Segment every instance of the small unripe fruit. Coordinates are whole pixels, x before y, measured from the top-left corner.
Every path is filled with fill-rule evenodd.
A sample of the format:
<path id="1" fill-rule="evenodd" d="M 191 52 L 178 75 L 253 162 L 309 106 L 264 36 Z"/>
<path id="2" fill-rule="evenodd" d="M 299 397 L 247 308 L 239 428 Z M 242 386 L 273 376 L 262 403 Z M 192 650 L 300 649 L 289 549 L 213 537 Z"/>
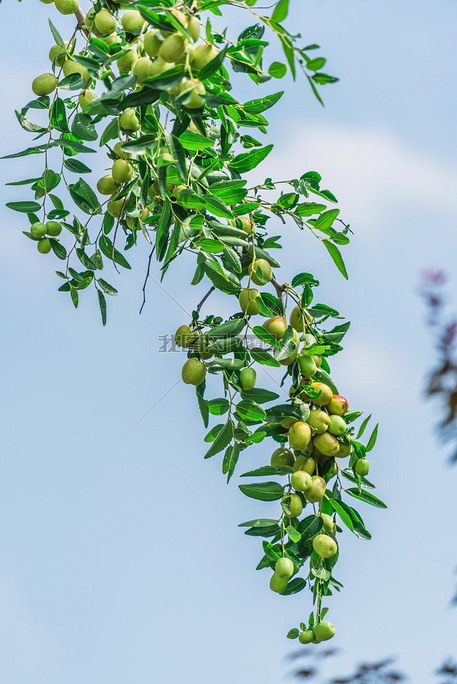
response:
<path id="1" fill-rule="evenodd" d="M 131 71 L 136 62 L 138 58 L 138 54 L 135 50 L 131 49 L 132 50 L 128 50 L 116 60 L 116 64 L 121 72 L 127 72 Z"/>
<path id="2" fill-rule="evenodd" d="M 132 33 L 138 29 L 142 29 L 146 22 L 141 15 L 140 11 L 134 10 L 129 10 L 122 16 L 122 25 L 125 31 Z"/>
<path id="3" fill-rule="evenodd" d="M 122 43 L 122 39 L 118 34 L 114 33 L 113 34 L 103 37 L 104 42 L 108 45 L 111 45 L 118 44 Z"/>
<path id="4" fill-rule="evenodd" d="M 281 557 L 281 558 L 277 560 L 275 567 L 275 574 L 282 579 L 290 579 L 294 573 L 294 564 L 289 558 L 285 557 Z"/>
<path id="5" fill-rule="evenodd" d="M 303 508 L 303 504 L 301 499 L 298 494 L 289 494 L 289 501 L 290 517 L 298 517 L 302 512 Z"/>
<path id="6" fill-rule="evenodd" d="M 287 328 L 287 322 L 283 317 L 277 316 L 272 318 L 271 318 L 264 322 L 263 326 L 275 339 L 280 340 L 283 336 Z"/>
<path id="7" fill-rule="evenodd" d="M 288 583 L 288 579 L 279 577 L 275 572 L 270 579 L 270 589 L 277 593 L 282 593 L 286 587 Z"/>
<path id="8" fill-rule="evenodd" d="M 114 161 L 112 168 L 112 176 L 115 182 L 116 183 L 121 184 L 129 182 L 133 176 L 133 167 L 127 160 L 119 159 Z"/>
<path id="9" fill-rule="evenodd" d="M 84 92 L 80 94 L 78 98 L 79 104 L 83 110 L 90 102 L 98 98 L 95 92 L 91 90 L 85 90 Z"/>
<path id="10" fill-rule="evenodd" d="M 330 416 L 324 411 L 320 409 L 312 409 L 307 419 L 307 423 L 314 429 L 315 429 L 317 434 L 320 434 L 326 432 L 329 426 L 330 422 Z"/>
<path id="11" fill-rule="evenodd" d="M 368 460 L 364 458 L 361 458 L 356 462 L 355 467 L 355 472 L 360 476 L 365 477 L 369 472 L 370 465 Z"/>
<path id="12" fill-rule="evenodd" d="M 343 397 L 339 395 L 333 395 L 331 400 L 328 405 L 328 409 L 330 413 L 342 416 L 345 414 L 349 407 L 348 401 Z"/>
<path id="13" fill-rule="evenodd" d="M 308 644 L 313 642 L 314 636 L 313 631 L 311 630 L 305 630 L 300 633 L 298 639 L 301 644 Z"/>
<path id="14" fill-rule="evenodd" d="M 200 35 L 200 22 L 196 16 L 193 15 L 189 17 L 187 24 L 187 29 L 192 39 L 194 43 L 199 39 Z"/>
<path id="15" fill-rule="evenodd" d="M 311 439 L 311 428 L 306 422 L 302 421 L 298 421 L 293 424 L 289 430 L 288 435 L 289 444 L 291 448 L 301 451 L 308 445 Z"/>
<path id="16" fill-rule="evenodd" d="M 247 368 L 243 368 L 240 373 L 240 380 L 241 386 L 243 390 L 248 390 L 252 389 L 255 385 L 256 381 L 256 372 L 254 368 L 251 367 Z"/>
<path id="17" fill-rule="evenodd" d="M 98 12 L 95 16 L 94 22 L 101 35 L 106 35 L 110 34 L 114 32 L 116 28 L 116 18 L 107 9 L 103 8 Z"/>
<path id="18" fill-rule="evenodd" d="M 200 96 L 206 94 L 206 89 L 203 83 L 197 79 L 185 79 L 182 80 L 179 88 L 182 95 L 187 95 L 181 102 L 189 109 L 196 109 L 201 108 L 204 104 L 204 99 Z"/>
<path id="19" fill-rule="evenodd" d="M 328 430 L 332 434 L 338 436 L 344 435 L 347 429 L 346 423 L 342 417 L 338 415 L 334 414 L 330 416 L 330 420 Z"/>
<path id="20" fill-rule="evenodd" d="M 47 95 L 54 91 L 56 88 L 57 82 L 57 78 L 51 73 L 44 73 L 35 78 L 32 83 L 32 89 L 33 93 L 39 97 Z"/>
<path id="21" fill-rule="evenodd" d="M 73 14 L 77 11 L 79 4 L 78 0 L 54 0 L 55 8 L 61 13 L 65 15 Z"/>
<path id="22" fill-rule="evenodd" d="M 152 67 L 151 71 L 153 76 L 156 76 L 174 67 L 174 63 L 165 62 L 160 56 L 152 62 Z"/>
<path id="23" fill-rule="evenodd" d="M 256 300 L 260 295 L 259 289 L 251 288 L 245 288 L 241 290 L 239 297 L 239 301 L 241 309 L 245 314 L 250 315 L 255 315 L 259 313 L 259 307 Z"/>
<path id="24" fill-rule="evenodd" d="M 55 44 L 50 48 L 49 55 L 49 59 L 51 62 L 55 62 L 57 66 L 62 66 L 66 58 L 66 53 L 65 49 L 59 45 Z M 68 44 L 65 40 L 65 44 L 68 45 Z"/>
<path id="25" fill-rule="evenodd" d="M 336 555 L 338 549 L 337 544 L 335 540 L 329 536 L 324 534 L 318 534 L 313 540 L 313 547 L 315 551 L 320 557 L 325 559 L 330 558 Z"/>
<path id="26" fill-rule="evenodd" d="M 211 61 L 217 56 L 219 51 L 212 45 L 205 45 L 207 44 L 198 46 L 194 52 L 192 60 L 192 68 L 200 70 L 202 69 Z"/>
<path id="27" fill-rule="evenodd" d="M 114 180 L 111 174 L 108 174 L 99 179 L 97 183 L 97 188 L 98 192 L 104 195 L 112 195 L 119 190 L 119 186 Z"/>
<path id="28" fill-rule="evenodd" d="M 174 337 L 175 343 L 184 348 L 187 348 L 191 346 L 195 340 L 197 336 L 197 332 L 188 325 L 181 325 L 176 331 Z"/>
<path id="29" fill-rule="evenodd" d="M 310 474 L 301 470 L 293 473 L 291 477 L 291 483 L 293 488 L 297 491 L 304 492 L 310 488 L 312 484 L 312 478 Z"/>
<path id="30" fill-rule="evenodd" d="M 248 234 L 252 234 L 254 226 L 249 218 L 245 216 L 241 216 L 230 221 L 230 224 L 243 230 Z M 240 223 L 242 225 L 237 225 Z"/>
<path id="31" fill-rule="evenodd" d="M 159 56 L 166 62 L 178 62 L 184 58 L 186 52 L 187 40 L 181 33 L 176 32 L 165 39 L 159 50 Z"/>
<path id="32" fill-rule="evenodd" d="M 301 372 L 304 377 L 310 378 L 314 376 L 317 370 L 317 367 L 313 357 L 307 354 L 300 354 L 298 357 L 298 364 Z"/>
<path id="33" fill-rule="evenodd" d="M 340 445 L 338 453 L 338 458 L 343 458 L 349 456 L 352 452 L 352 445 L 341 442 L 340 441 Z"/>
<path id="34" fill-rule="evenodd" d="M 311 475 L 315 472 L 316 464 L 315 459 L 310 456 L 308 457 L 300 454 L 293 465 L 294 471 L 303 471 Z"/>
<path id="35" fill-rule="evenodd" d="M 324 513 L 320 513 L 320 517 L 322 518 L 324 530 L 328 532 L 335 533 L 336 531 L 336 524 L 332 517 L 329 515 Z"/>
<path id="36" fill-rule="evenodd" d="M 290 325 L 294 328 L 299 332 L 304 332 L 306 329 L 306 324 L 312 322 L 312 318 L 305 310 L 303 313 L 299 306 L 296 306 L 292 311 L 290 317 Z"/>
<path id="37" fill-rule="evenodd" d="M 250 265 L 248 270 L 250 278 L 255 284 L 260 285 L 264 285 L 272 280 L 272 270 L 270 264 L 264 259 L 255 259 Z"/>
<path id="38" fill-rule="evenodd" d="M 120 218 L 124 214 L 125 208 L 125 198 L 122 198 L 118 200 L 109 200 L 107 204 L 107 210 L 109 214 L 115 218 Z"/>
<path id="39" fill-rule="evenodd" d="M 295 349 L 288 357 L 279 360 L 279 363 L 286 366 L 291 364 L 296 360 L 298 353 L 299 336 L 297 332 L 293 329 L 293 336 L 292 338 L 295 343 Z"/>
<path id="40" fill-rule="evenodd" d="M 322 477 L 318 476 L 312 476 L 312 483 L 309 489 L 306 491 L 305 496 L 308 501 L 312 503 L 315 503 L 319 501 L 324 497 L 326 489 L 326 482 Z"/>
<path id="41" fill-rule="evenodd" d="M 292 417 L 288 417 L 290 418 L 286 418 L 281 421 L 281 426 L 286 429 L 288 430 L 296 421 L 297 423 L 297 419 Z"/>
<path id="42" fill-rule="evenodd" d="M 137 131 L 140 127 L 140 123 L 136 115 L 136 110 L 132 108 L 127 108 L 120 116 L 119 121 L 120 125 L 123 130 L 133 132 Z"/>
<path id="43" fill-rule="evenodd" d="M 41 238 L 37 243 L 37 248 L 40 253 L 45 254 L 49 253 L 51 250 L 51 243 L 49 239 L 47 238 Z"/>
<path id="44" fill-rule="evenodd" d="M 140 83 L 146 79 L 155 75 L 155 70 L 153 66 L 153 63 L 149 57 L 142 57 L 137 60 L 132 69 L 132 75 L 136 76 L 139 83 Z"/>
<path id="45" fill-rule="evenodd" d="M 132 155 L 129 151 L 124 149 L 121 142 L 119 142 L 114 146 L 113 151 L 117 156 L 121 158 L 129 159 L 133 156 Z"/>
<path id="46" fill-rule="evenodd" d="M 331 622 L 327 621 L 322 621 L 315 626 L 313 630 L 315 638 L 319 640 L 319 642 L 326 641 L 330 639 L 334 636 L 335 632 L 335 627 Z"/>
<path id="47" fill-rule="evenodd" d="M 58 222 L 54 221 L 48 221 L 46 224 L 46 234 L 52 237 L 57 237 L 62 231 L 62 227 Z"/>
<path id="48" fill-rule="evenodd" d="M 315 392 L 319 392 L 318 396 L 312 398 L 312 402 L 317 405 L 321 406 L 329 404 L 332 398 L 333 394 L 331 389 L 326 384 L 319 382 L 314 382 L 310 384 Z"/>
<path id="49" fill-rule="evenodd" d="M 192 358 L 187 360 L 182 369 L 182 378 L 185 384 L 191 384 L 196 386 L 200 385 L 204 380 L 206 376 L 206 369 L 203 363 L 195 358 Z"/>
<path id="50" fill-rule="evenodd" d="M 144 40 L 143 44 L 145 52 L 151 57 L 158 57 L 160 48 L 164 41 L 160 36 L 159 31 L 155 30 L 151 30 L 144 36 Z"/>
<path id="51" fill-rule="evenodd" d="M 270 462 L 271 465 L 276 467 L 289 466 L 293 466 L 294 462 L 294 457 L 293 453 L 289 450 L 283 447 L 280 447 L 274 451 L 271 457 Z"/>
<path id="52" fill-rule="evenodd" d="M 339 443 L 337 439 L 332 435 L 328 432 L 324 432 L 326 433 L 319 434 L 314 437 L 314 444 L 318 451 L 325 456 L 331 457 L 336 456 L 339 450 Z"/>
<path id="53" fill-rule="evenodd" d="M 46 225 L 44 223 L 40 222 L 36 222 L 30 226 L 30 232 L 34 237 L 39 238 L 44 237 L 45 234 L 46 236 L 47 229 Z"/>
<path id="54" fill-rule="evenodd" d="M 90 77 L 89 73 L 86 67 L 85 67 L 76 61 L 71 59 L 67 59 L 64 63 L 62 69 L 65 76 L 68 76 L 72 74 L 79 74 L 84 81 L 87 81 Z"/>

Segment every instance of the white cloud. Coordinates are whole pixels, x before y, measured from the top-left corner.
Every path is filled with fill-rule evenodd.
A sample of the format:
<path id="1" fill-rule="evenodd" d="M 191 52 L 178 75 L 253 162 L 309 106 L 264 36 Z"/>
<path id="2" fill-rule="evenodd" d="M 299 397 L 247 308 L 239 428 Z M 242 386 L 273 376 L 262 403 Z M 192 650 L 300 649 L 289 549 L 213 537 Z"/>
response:
<path id="1" fill-rule="evenodd" d="M 317 170 L 323 177 L 323 186 L 332 190 L 342 202 L 353 220 L 382 228 L 378 215 L 389 204 L 401 202 L 412 207 L 417 205 L 435 207 L 438 200 L 446 209 L 451 208 L 457 184 L 457 173 L 455 167 L 445 161 L 409 145 L 388 131 L 378 128 L 348 126 L 336 123 L 310 122 L 296 121 L 287 126 L 287 138 L 277 144 L 270 160 L 271 167 L 275 168 L 275 177 L 280 174 L 289 178 L 308 170 Z"/>

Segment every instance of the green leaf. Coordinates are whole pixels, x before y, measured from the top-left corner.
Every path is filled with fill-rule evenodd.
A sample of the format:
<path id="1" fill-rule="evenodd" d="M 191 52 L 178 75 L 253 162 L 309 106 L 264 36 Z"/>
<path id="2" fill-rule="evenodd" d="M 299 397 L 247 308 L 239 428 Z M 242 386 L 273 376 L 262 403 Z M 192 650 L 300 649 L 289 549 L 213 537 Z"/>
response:
<path id="1" fill-rule="evenodd" d="M 269 95 L 265 97 L 249 101 L 241 105 L 242 109 L 252 114 L 258 114 L 263 112 L 274 106 L 277 103 L 284 93 L 284 90 L 274 94 Z"/>
<path id="2" fill-rule="evenodd" d="M 305 588 L 306 584 L 306 580 L 302 578 L 293 578 L 288 584 L 285 589 L 282 593 L 280 594 L 286 596 L 295 594 L 301 591 Z"/>
<path id="3" fill-rule="evenodd" d="M 281 557 L 281 554 L 278 552 L 279 546 L 275 546 L 269 542 L 263 540 L 262 544 L 264 552 L 268 559 L 275 562 L 277 560 Z"/>
<path id="4" fill-rule="evenodd" d="M 228 484 L 234 472 L 239 457 L 240 451 L 240 446 L 237 442 L 233 445 L 230 445 L 227 449 L 223 461 L 223 474 L 227 474 L 227 482 Z"/>
<path id="5" fill-rule="evenodd" d="M 274 525 L 277 525 L 278 521 L 273 519 L 255 519 L 239 524 L 238 527 L 246 527 L 250 528 L 259 527 L 270 527 Z"/>
<path id="6" fill-rule="evenodd" d="M 301 536 L 300 532 L 290 525 L 285 529 L 289 538 L 293 543 L 297 543 L 301 540 Z"/>
<path id="7" fill-rule="evenodd" d="M 280 345 L 279 341 L 270 334 L 266 329 L 261 326 L 254 326 L 253 329 L 254 334 L 263 342 L 273 347 L 279 347 Z"/>
<path id="8" fill-rule="evenodd" d="M 71 171 L 75 173 L 91 173 L 92 171 L 91 169 L 80 161 L 76 159 L 65 159 L 63 163 L 66 168 Z"/>
<path id="9" fill-rule="evenodd" d="M 323 521 L 321 517 L 314 515 L 310 515 L 305 518 L 299 522 L 298 526 L 298 530 L 301 535 L 301 543 L 302 545 L 306 543 L 315 536 L 321 531 L 323 525 Z"/>
<path id="10" fill-rule="evenodd" d="M 82 113 L 77 113 L 73 119 L 72 127 L 71 130 L 73 135 L 78 138 L 83 140 L 92 141 L 96 140 L 98 136 L 97 132 L 90 116 Z"/>
<path id="11" fill-rule="evenodd" d="M 300 273 L 295 276 L 292 280 L 292 287 L 297 287 L 306 284 L 313 286 L 318 286 L 320 282 L 316 280 L 312 274 L 306 273 Z"/>
<path id="12" fill-rule="evenodd" d="M 281 364 L 270 354 L 266 351 L 260 348 L 254 348 L 250 350 L 252 358 L 259 363 L 265 365 L 273 367 L 280 367 Z"/>
<path id="13" fill-rule="evenodd" d="M 279 483 L 271 481 L 273 482 L 255 483 L 247 485 L 239 485 L 239 488 L 242 493 L 251 498 L 264 501 L 275 501 L 281 499 L 284 493 L 283 487 Z"/>
<path id="14" fill-rule="evenodd" d="M 333 243 L 326 239 L 322 240 L 322 241 L 327 250 L 338 269 L 345 279 L 348 279 L 348 274 L 341 254 L 339 250 Z"/>
<path id="15" fill-rule="evenodd" d="M 244 173 L 257 167 L 267 156 L 273 148 L 273 144 L 271 144 L 264 147 L 253 150 L 249 152 L 237 155 L 228 165 L 229 168 L 240 173 Z"/>
<path id="16" fill-rule="evenodd" d="M 20 201 L 18 202 L 12 202 L 6 203 L 7 207 L 15 211 L 23 213 L 36 213 L 41 209 L 41 205 L 36 202 L 32 201 Z"/>
<path id="17" fill-rule="evenodd" d="M 63 39 L 58 31 L 50 19 L 48 19 L 49 25 L 51 32 L 56 44 L 60 46 L 61 47 L 66 49 L 65 43 Z"/>
<path id="18" fill-rule="evenodd" d="M 273 78 L 278 78 L 278 79 L 282 78 L 286 75 L 287 71 L 287 66 L 283 63 L 276 61 L 270 65 L 268 72 Z"/>
<path id="19" fill-rule="evenodd" d="M 293 468 L 289 466 L 276 467 L 274 466 L 264 466 L 248 472 L 242 474 L 241 477 L 258 477 L 276 475 L 280 476 L 289 474 L 293 473 Z"/>
<path id="20" fill-rule="evenodd" d="M 363 490 L 360 491 L 356 488 L 350 488 L 345 490 L 348 494 L 373 506 L 379 508 L 386 509 L 387 505 L 382 501 L 375 496 L 370 492 Z"/>
<path id="21" fill-rule="evenodd" d="M 264 409 L 258 404 L 254 401 L 247 400 L 243 400 L 237 404 L 236 409 L 237 415 L 243 420 L 251 422 L 260 422 L 264 420 L 266 415 Z"/>
<path id="22" fill-rule="evenodd" d="M 292 628 L 287 634 L 287 638 L 290 639 L 295 639 L 299 637 L 300 631 L 296 628 Z"/>
<path id="23" fill-rule="evenodd" d="M 61 243 L 54 239 L 50 238 L 50 242 L 52 250 L 57 257 L 62 260 L 66 260 L 67 253 L 65 248 Z"/>
<path id="24" fill-rule="evenodd" d="M 254 388 L 250 390 L 241 391 L 241 395 L 243 399 L 253 400 L 260 404 L 270 402 L 275 400 L 279 398 L 279 395 L 277 393 L 267 390 L 259 388 Z"/>
<path id="25" fill-rule="evenodd" d="M 244 318 L 238 318 L 224 323 L 220 325 L 216 326 L 205 333 L 205 336 L 211 338 L 220 338 L 228 336 L 234 336 L 239 334 L 244 328 L 246 324 Z"/>
<path id="26" fill-rule="evenodd" d="M 342 501 L 336 501 L 329 498 L 329 502 L 340 517 L 343 522 L 354 534 L 360 538 L 367 540 L 371 539 L 371 534 L 366 529 L 360 516 L 357 511 Z"/>
<path id="27" fill-rule="evenodd" d="M 229 409 L 230 405 L 227 399 L 223 398 L 213 399 L 208 401 L 208 408 L 210 413 L 214 415 L 222 415 L 226 413 Z"/>
<path id="28" fill-rule="evenodd" d="M 68 186 L 70 194 L 73 200 L 81 210 L 88 214 L 99 214 L 103 212 L 100 206 L 99 201 L 95 193 L 84 179 L 80 178 L 77 182 Z"/>
<path id="29" fill-rule="evenodd" d="M 97 290 L 97 292 L 102 321 L 103 326 L 107 325 L 106 324 L 107 318 L 107 314 L 106 299 L 103 293 L 99 290 Z"/>
<path id="30" fill-rule="evenodd" d="M 233 424 L 230 418 L 218 434 L 211 447 L 209 448 L 204 457 L 206 459 L 211 457 L 218 453 L 227 447 L 233 437 Z"/>
<path id="31" fill-rule="evenodd" d="M 99 278 L 98 283 L 101 289 L 107 294 L 111 296 L 115 296 L 119 293 L 118 292 L 115 288 L 103 279 Z"/>
<path id="32" fill-rule="evenodd" d="M 214 141 L 210 140 L 199 134 L 188 130 L 179 136 L 179 140 L 183 148 L 190 151 L 198 151 L 207 149 L 214 146 Z"/>
<path id="33" fill-rule="evenodd" d="M 362 423 L 358 431 L 356 439 L 360 439 L 362 436 L 372 416 L 372 414 L 370 414 Z"/>
<path id="34" fill-rule="evenodd" d="M 279 0 L 271 16 L 271 18 L 274 22 L 279 23 L 283 21 L 287 18 L 289 7 L 289 0 Z"/>
<path id="35" fill-rule="evenodd" d="M 127 269 L 131 269 L 130 265 L 123 255 L 115 248 L 113 250 L 113 244 L 109 238 L 105 235 L 101 235 L 98 244 L 101 252 L 107 257 L 111 260 L 123 267 Z"/>
<path id="36" fill-rule="evenodd" d="M 53 128 L 59 131 L 64 133 L 68 131 L 68 127 L 65 104 L 61 98 L 57 97 L 54 102 L 51 108 L 50 115 L 50 123 Z"/>
<path id="37" fill-rule="evenodd" d="M 375 445 L 377 439 L 378 431 L 379 424 L 377 424 L 374 429 L 369 439 L 366 449 L 367 452 L 371 451 Z"/>

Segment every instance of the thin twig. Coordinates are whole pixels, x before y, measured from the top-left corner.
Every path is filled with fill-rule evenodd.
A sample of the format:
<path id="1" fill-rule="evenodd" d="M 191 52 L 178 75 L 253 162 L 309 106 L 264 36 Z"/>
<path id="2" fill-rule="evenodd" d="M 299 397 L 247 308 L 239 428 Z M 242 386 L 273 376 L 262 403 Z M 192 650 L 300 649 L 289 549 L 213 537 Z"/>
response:
<path id="1" fill-rule="evenodd" d="M 74 14 L 77 19 L 77 29 L 81 29 L 85 22 L 85 15 L 81 7 L 78 7 Z"/>
<path id="2" fill-rule="evenodd" d="M 199 303 L 196 308 L 197 313 L 199 313 L 203 305 L 207 299 L 215 289 L 215 286 L 212 286 Z"/>
<path id="3" fill-rule="evenodd" d="M 282 305 L 283 303 L 283 295 L 285 291 L 285 285 L 280 283 L 274 278 L 272 278 L 270 282 L 274 287 L 279 298 L 281 302 Z"/>
<path id="4" fill-rule="evenodd" d="M 147 270 L 144 282 L 142 292 L 143 290 L 143 301 L 140 309 L 139 314 L 141 314 L 146 302 L 146 288 L 148 279 L 150 274 L 150 270 L 152 258 L 153 255 L 155 250 L 155 246 L 154 245 L 149 255 L 148 262 Z"/>

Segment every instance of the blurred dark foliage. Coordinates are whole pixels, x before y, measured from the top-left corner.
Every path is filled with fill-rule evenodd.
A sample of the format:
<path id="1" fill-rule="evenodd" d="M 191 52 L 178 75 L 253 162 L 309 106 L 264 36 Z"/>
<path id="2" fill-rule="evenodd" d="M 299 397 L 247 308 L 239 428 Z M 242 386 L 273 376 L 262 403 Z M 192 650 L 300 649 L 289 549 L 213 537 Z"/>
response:
<path id="1" fill-rule="evenodd" d="M 427 307 L 427 322 L 434 334 L 437 356 L 434 366 L 429 374 L 425 391 L 428 397 L 439 398 L 444 410 L 442 420 L 436 425 L 440 440 L 446 443 L 453 443 L 453 452 L 450 458 L 452 464 L 457 463 L 457 317 L 447 320 L 446 303 L 443 290 L 447 280 L 442 272 L 427 271 L 423 274 L 422 287 L 422 294 Z"/>
<path id="2" fill-rule="evenodd" d="M 299 681 L 315 684 L 394 684 L 398 682 L 404 682 L 411 681 L 407 676 L 399 671 L 395 666 L 395 661 L 389 658 L 373 663 L 363 663 L 358 665 L 352 674 L 329 679 L 322 676 L 321 672 L 325 661 L 338 653 L 337 649 L 329 649 L 323 650 L 307 647 L 303 648 L 289 655 L 289 659 L 296 663 L 302 660 L 291 673 L 293 677 Z M 437 684 L 457 684 L 457 664 L 447 660 L 436 672 L 438 679 Z M 422 681 L 416 684 L 423 684 Z"/>
<path id="3" fill-rule="evenodd" d="M 444 287 L 448 280 L 442 271 L 425 271 L 422 277 L 422 295 L 425 301 L 427 309 L 427 323 L 433 331 L 437 355 L 434 368 L 430 371 L 425 391 L 428 397 L 438 398 L 443 407 L 443 417 L 436 427 L 441 441 L 453 444 L 453 450 L 449 459 L 452 465 L 457 464 L 457 316 L 448 318 L 447 309 L 447 304 L 444 294 Z M 457 592 L 453 599 L 452 604 L 457 606 Z"/>

